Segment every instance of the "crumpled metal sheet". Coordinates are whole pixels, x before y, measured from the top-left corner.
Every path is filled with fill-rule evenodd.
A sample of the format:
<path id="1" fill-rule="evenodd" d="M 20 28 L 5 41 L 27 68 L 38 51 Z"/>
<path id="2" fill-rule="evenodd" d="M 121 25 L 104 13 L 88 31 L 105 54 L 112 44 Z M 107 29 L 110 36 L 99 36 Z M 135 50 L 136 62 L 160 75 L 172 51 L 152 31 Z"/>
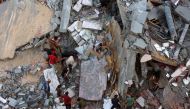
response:
<path id="1" fill-rule="evenodd" d="M 106 64 L 106 62 L 104 58 L 100 60 L 97 60 L 97 58 L 82 62 L 81 67 L 81 73 L 80 82 L 79 97 L 83 98 L 87 100 L 100 100 L 102 99 L 103 91 L 107 90 L 106 89 L 107 83 L 107 76 L 105 72 L 104 68 Z"/>
<path id="2" fill-rule="evenodd" d="M 39 37 L 47 33 L 52 30 L 50 22 L 53 12 L 47 7 L 34 0 L 10 0 L 0 5 L 0 52 L 1 52 L 0 59 L 10 58 L 14 58 L 15 49 L 25 44 L 35 37 Z"/>

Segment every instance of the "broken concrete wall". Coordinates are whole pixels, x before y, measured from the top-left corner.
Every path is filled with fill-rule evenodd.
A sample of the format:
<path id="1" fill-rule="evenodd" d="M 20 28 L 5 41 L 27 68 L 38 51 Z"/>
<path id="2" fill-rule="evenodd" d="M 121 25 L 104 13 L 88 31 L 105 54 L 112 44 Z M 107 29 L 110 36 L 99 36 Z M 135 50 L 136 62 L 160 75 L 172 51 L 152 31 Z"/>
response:
<path id="1" fill-rule="evenodd" d="M 39 37 L 47 33 L 52 30 L 50 23 L 50 21 L 52 17 L 52 11 L 46 7 L 46 6 L 39 3 L 34 0 L 21 0 L 23 1 L 15 0 L 10 0 L 0 5 L 0 31 L 0 53 L 1 51 L 0 59 L 11 58 L 13 58 L 15 53 L 15 49 L 25 44 L 35 37 Z"/>
<path id="2" fill-rule="evenodd" d="M 123 48 L 124 39 L 122 35 L 121 34 L 121 30 L 118 23 L 114 20 L 113 20 L 110 25 L 109 30 L 113 38 L 113 40 L 111 44 L 111 47 L 113 52 L 113 56 L 115 68 L 115 73 L 119 73 L 118 76 L 118 89 L 122 97 L 127 89 L 125 82 L 125 81 L 133 79 L 136 73 L 135 72 L 136 53 L 135 51 L 129 50 L 124 47 Z"/>

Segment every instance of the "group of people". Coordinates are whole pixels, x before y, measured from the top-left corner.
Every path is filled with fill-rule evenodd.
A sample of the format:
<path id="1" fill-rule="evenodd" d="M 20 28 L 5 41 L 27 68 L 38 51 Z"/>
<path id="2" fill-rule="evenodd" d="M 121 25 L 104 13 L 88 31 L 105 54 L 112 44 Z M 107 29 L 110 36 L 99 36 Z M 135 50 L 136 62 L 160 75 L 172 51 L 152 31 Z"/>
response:
<path id="1" fill-rule="evenodd" d="M 58 85 L 56 89 L 57 93 L 57 97 L 59 97 L 60 102 L 64 102 L 64 104 L 66 108 L 67 109 L 71 109 L 71 102 L 72 100 L 70 96 L 69 98 L 69 92 L 64 92 L 66 93 L 62 95 L 62 92 L 61 85 Z"/>
<path id="2" fill-rule="evenodd" d="M 60 102 L 63 102 L 65 107 L 67 108 L 65 109 L 71 109 L 71 102 L 72 100 L 70 96 L 69 98 L 69 92 L 64 92 L 66 93 L 62 94 L 63 93 L 61 87 L 61 85 L 58 85 L 56 89 L 57 93 L 57 97 L 58 97 Z M 50 91 L 50 86 L 51 80 L 47 80 L 49 81 L 44 82 L 43 87 L 44 90 L 47 95 L 47 96 L 49 99 L 51 94 Z"/>
<path id="3" fill-rule="evenodd" d="M 75 59 L 73 60 L 78 60 L 78 52 L 73 49 L 63 49 L 62 45 L 60 45 L 60 39 L 59 37 L 55 37 L 51 38 L 48 36 L 47 35 L 47 40 L 46 42 L 49 47 L 43 47 L 43 51 L 45 52 L 44 58 L 45 56 L 47 63 L 48 61 L 48 64 L 52 66 L 56 66 L 57 63 L 58 65 L 58 63 L 62 65 L 62 66 L 61 70 L 62 69 L 61 73 L 62 76 L 66 81 L 68 73 L 72 71 L 73 65 L 69 63 L 66 63 L 66 61 L 69 57 L 73 57 Z"/>
<path id="4" fill-rule="evenodd" d="M 57 64 L 61 65 L 62 68 L 61 69 L 62 71 L 57 73 L 61 73 L 61 75 L 64 79 L 66 82 L 68 79 L 67 74 L 72 72 L 72 64 L 66 63 L 67 59 L 72 56 L 73 57 L 76 59 L 77 57 L 77 52 L 74 50 L 63 50 L 63 46 L 62 48 L 60 44 L 59 45 L 60 41 L 59 37 L 55 37 L 51 38 L 49 36 L 45 37 L 47 38 L 46 42 L 43 46 L 44 56 L 49 67 L 54 67 L 55 69 Z M 56 89 L 57 93 L 57 97 L 59 98 L 60 102 L 63 102 L 66 108 L 67 109 L 71 109 L 71 97 L 69 97 L 69 92 L 65 92 L 64 94 L 61 88 L 61 85 L 58 85 Z M 46 94 L 48 99 L 49 99 L 51 95 L 50 90 L 50 86 L 51 80 L 46 80 L 43 85 L 43 89 Z"/>

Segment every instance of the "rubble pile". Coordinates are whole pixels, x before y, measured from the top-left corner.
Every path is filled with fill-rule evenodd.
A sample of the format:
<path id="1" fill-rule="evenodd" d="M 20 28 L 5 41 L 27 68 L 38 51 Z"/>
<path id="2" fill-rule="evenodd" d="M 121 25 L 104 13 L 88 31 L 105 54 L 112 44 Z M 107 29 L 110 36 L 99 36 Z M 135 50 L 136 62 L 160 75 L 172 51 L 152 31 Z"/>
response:
<path id="1" fill-rule="evenodd" d="M 38 0 L 38 2 L 52 10 L 53 14 L 50 23 L 52 28 L 45 34 L 41 34 L 41 37 L 32 37 L 28 43 L 17 48 L 16 51 L 17 55 L 27 49 L 34 48 L 39 48 L 39 52 L 43 52 L 45 62 L 38 62 L 30 65 L 15 67 L 13 69 L 2 72 L 2 77 L 0 74 L 0 106 L 3 108 L 40 108 L 67 109 L 68 105 L 64 97 L 67 95 L 70 101 L 69 104 L 73 108 L 80 109 L 95 109 L 99 108 L 110 109 L 114 107 L 124 109 L 143 109 L 190 109 L 190 103 L 189 97 L 190 89 L 190 84 L 189 68 L 190 64 L 189 49 L 189 35 L 190 9 L 189 7 L 190 1 L 186 0 L 109 0 L 111 1 L 103 0 Z M 21 83 L 25 75 L 37 75 L 38 82 Z M 46 82 L 49 88 L 46 89 Z"/>
<path id="2" fill-rule="evenodd" d="M 21 80 L 23 76 L 28 74 L 29 73 L 35 74 L 35 71 L 32 71 L 32 68 L 34 67 L 29 67 L 32 65 L 27 65 L 29 66 L 20 66 L 13 69 L 9 71 L 3 72 L 6 73 L 4 76 L 2 76 L 0 80 L 1 84 L 2 85 L 0 90 L 1 92 L 0 97 L 1 95 L 1 108 L 10 108 L 9 106 L 13 107 L 14 108 L 28 108 L 28 106 L 34 107 L 32 106 L 38 105 L 38 101 L 41 101 L 43 98 L 40 91 L 42 90 L 40 88 L 39 91 L 37 87 L 38 85 L 33 83 L 25 84 L 23 85 L 21 81 Z M 35 69 L 36 71 L 41 67 L 39 67 Z"/>
<path id="3" fill-rule="evenodd" d="M 125 26 L 127 33 L 124 43 L 125 47 L 134 51 L 140 55 L 137 55 L 136 63 L 141 64 L 136 66 L 136 72 L 137 76 L 135 76 L 127 80 L 125 80 L 127 85 L 126 88 L 132 87 L 129 81 L 138 82 L 141 88 L 136 86 L 137 90 L 141 93 L 140 89 L 149 89 L 153 93 L 152 97 L 156 95 L 157 102 L 156 100 L 154 104 L 148 103 L 151 98 L 145 99 L 143 95 L 134 95 L 139 97 L 136 101 L 140 107 L 153 108 L 165 108 L 169 109 L 178 108 L 188 108 L 189 101 L 187 100 L 188 98 L 189 89 L 187 85 L 189 84 L 188 80 L 189 76 L 188 71 L 189 71 L 187 63 L 189 59 L 189 47 L 184 43 L 188 41 L 189 29 L 188 13 L 189 9 L 187 5 L 189 5 L 189 1 L 172 0 L 167 1 L 157 0 L 140 0 L 136 1 L 124 0 L 118 0 L 118 5 L 120 9 L 120 13 L 122 17 L 123 22 L 125 22 Z M 131 61 L 135 61 L 136 60 L 127 59 Z M 177 98 L 177 101 L 173 100 Z M 130 71 L 129 69 L 126 71 Z M 135 78 L 138 77 L 138 79 Z"/>

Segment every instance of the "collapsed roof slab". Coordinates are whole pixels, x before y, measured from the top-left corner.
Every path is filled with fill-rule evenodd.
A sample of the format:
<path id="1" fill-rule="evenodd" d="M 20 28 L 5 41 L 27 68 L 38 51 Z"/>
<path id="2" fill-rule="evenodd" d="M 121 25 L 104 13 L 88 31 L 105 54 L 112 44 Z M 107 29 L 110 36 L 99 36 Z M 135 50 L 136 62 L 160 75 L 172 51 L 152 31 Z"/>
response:
<path id="1" fill-rule="evenodd" d="M 42 36 L 42 35 L 47 33 L 52 30 L 51 26 L 50 21 L 52 17 L 53 13 L 49 8 L 44 5 L 40 4 L 40 3 L 33 0 L 20 0 L 22 1 L 16 0 L 12 0 L 4 3 L 0 5 L 0 50 L 1 56 L 0 54 L 0 59 L 13 58 L 15 53 L 15 49 L 25 44 L 31 40 L 33 38 Z"/>

